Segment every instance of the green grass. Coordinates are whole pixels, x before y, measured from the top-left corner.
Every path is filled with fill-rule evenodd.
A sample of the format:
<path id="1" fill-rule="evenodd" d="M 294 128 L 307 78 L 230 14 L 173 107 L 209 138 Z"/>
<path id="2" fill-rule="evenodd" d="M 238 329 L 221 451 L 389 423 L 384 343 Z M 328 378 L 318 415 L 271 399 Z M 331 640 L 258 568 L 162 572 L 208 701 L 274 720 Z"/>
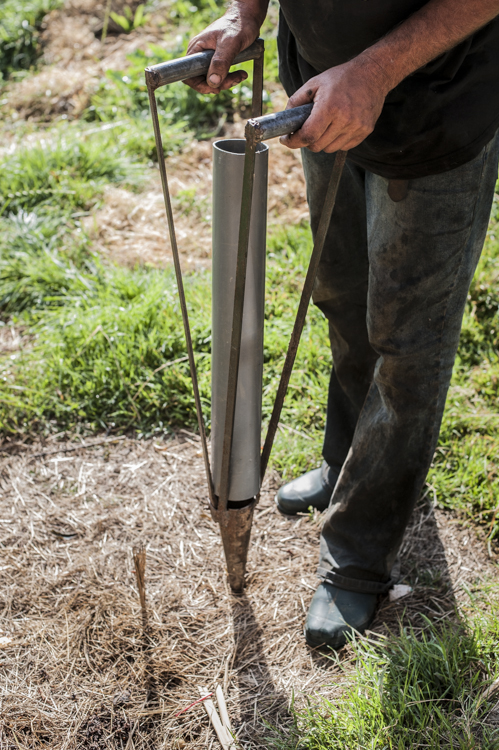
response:
<path id="1" fill-rule="evenodd" d="M 58 7 L 62 4 L 62 0 L 2 0 L 0 7 L 0 83 L 14 73 L 28 70 L 35 64 L 40 53 L 40 33 L 44 16 L 51 10 Z"/>
<path id="2" fill-rule="evenodd" d="M 0 361 L 1 378 L 0 429 L 14 433 L 36 429 L 50 430 L 54 424 L 72 429 L 82 422 L 88 430 L 133 428 L 143 434 L 180 425 L 196 424 L 174 278 L 171 272 L 146 269 L 131 270 L 105 266 L 91 254 L 86 238 L 68 214 L 52 214 L 44 203 L 35 211 L 25 211 L 1 222 L 0 308 L 6 321 L 10 317 L 30 327 L 31 345 L 12 359 Z M 441 506 L 458 510 L 484 525 L 490 540 L 498 533 L 497 470 L 499 463 L 499 426 L 497 416 L 498 360 L 489 340 L 494 324 L 489 307 L 475 305 L 476 294 L 482 294 L 489 276 L 493 279 L 497 246 L 491 233 L 471 294 L 461 346 L 438 448 L 429 476 L 431 494 Z M 330 365 L 326 323 L 314 307 L 310 308 L 273 455 L 273 464 L 287 478 L 314 466 L 319 461 Z M 270 230 L 267 286 L 264 392 L 264 420 L 269 418 L 281 369 L 283 353 L 290 335 L 300 287 L 310 249 L 310 232 L 305 226 Z M 191 319 L 200 370 L 200 385 L 209 426 L 210 306 L 210 275 L 203 273 L 189 276 L 187 282 Z"/>
<path id="3" fill-rule="evenodd" d="M 114 182 L 124 182 L 133 175 L 135 183 L 140 175 L 140 169 L 129 157 L 123 154 L 119 141 L 114 137 L 105 133 L 88 138 L 84 135 L 68 131 L 67 135 L 62 135 L 55 140 L 50 139 L 35 146 L 17 148 L 13 154 L 2 161 L 0 171 L 0 216 L 21 210 L 30 210 L 42 206 L 58 214 L 67 209 L 88 209 L 96 204 L 106 184 Z"/>
<path id="4" fill-rule="evenodd" d="M 496 646 L 499 628 L 496 601 L 487 615 L 475 607 L 471 622 L 436 625 L 429 622 L 421 634 L 406 628 L 388 638 L 375 641 L 361 640 L 353 644 L 354 670 L 351 664 L 342 664 L 343 678 L 339 695 L 335 700 L 315 697 L 292 707 L 293 723 L 288 732 L 275 732 L 269 746 L 279 750 L 482 750 L 496 750 L 499 746 L 499 727 L 489 719 L 490 711 L 497 702 L 497 694 L 486 695 L 486 690 L 497 677 Z"/>
<path id="5" fill-rule="evenodd" d="M 180 313 L 172 272 L 143 269 L 130 270 L 102 265 L 89 251 L 84 238 L 80 236 L 78 250 L 68 254 L 75 233 L 70 222 L 23 212 L 2 222 L 3 245 L 0 266 L 0 311 L 29 325 L 33 343 L 13 361 L 7 360 L 0 364 L 1 382 L 0 429 L 12 432 L 35 427 L 49 430 L 52 423 L 72 428 L 83 421 L 89 429 L 132 427 L 146 433 L 171 426 L 195 423 L 194 407 L 188 375 Z M 278 231 L 269 243 L 273 253 L 269 270 L 270 301 L 267 313 L 268 329 L 265 352 L 266 363 L 264 409 L 269 416 L 281 366 L 283 346 L 291 331 L 294 301 L 300 277 L 289 276 L 287 283 L 276 283 L 282 274 L 282 264 L 293 263 L 295 270 L 303 272 L 310 243 L 308 229 L 299 229 L 288 232 Z M 328 356 L 323 319 L 315 312 L 307 326 L 283 421 L 299 425 L 304 431 L 321 429 L 328 369 Z M 205 273 L 186 279 L 194 338 L 201 374 L 201 388 L 209 420 L 210 306 L 210 276 Z"/>

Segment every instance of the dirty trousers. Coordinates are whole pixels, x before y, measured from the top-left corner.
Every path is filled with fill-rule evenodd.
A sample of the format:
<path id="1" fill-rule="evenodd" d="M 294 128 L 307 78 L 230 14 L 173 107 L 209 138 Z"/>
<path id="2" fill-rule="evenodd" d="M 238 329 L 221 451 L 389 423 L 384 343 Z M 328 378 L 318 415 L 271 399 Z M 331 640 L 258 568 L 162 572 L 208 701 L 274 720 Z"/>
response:
<path id="1" fill-rule="evenodd" d="M 422 489 L 435 450 L 469 288 L 485 239 L 498 170 L 499 138 L 498 133 L 474 161 L 442 174 L 408 181 L 405 198 L 395 201 L 388 195 L 388 180 L 354 165 L 347 160 L 312 299 L 328 319 L 333 362 L 329 390 L 323 454 L 333 481 L 339 475 L 321 535 L 319 577 L 348 590 L 383 593 L 391 586 L 391 572 L 408 520 Z M 316 154 L 304 149 L 302 153 L 313 233 L 316 229 L 335 155 Z M 390 193 L 399 198 L 391 185 Z"/>

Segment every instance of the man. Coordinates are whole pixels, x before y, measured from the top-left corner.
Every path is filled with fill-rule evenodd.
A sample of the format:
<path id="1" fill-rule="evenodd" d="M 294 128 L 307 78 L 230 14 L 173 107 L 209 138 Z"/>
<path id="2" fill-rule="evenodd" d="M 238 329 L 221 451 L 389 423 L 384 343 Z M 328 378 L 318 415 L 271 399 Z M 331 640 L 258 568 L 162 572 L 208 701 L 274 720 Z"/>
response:
<path id="1" fill-rule="evenodd" d="M 499 0 L 281 0 L 279 35 L 280 76 L 289 96 L 288 108 L 313 101 L 313 113 L 299 131 L 280 140 L 291 148 L 302 148 L 312 229 L 315 233 L 336 150 L 349 152 L 314 291 L 314 301 L 328 318 L 334 366 L 330 382 L 322 467 L 283 486 L 276 499 L 281 511 L 292 515 L 311 506 L 327 511 L 321 537 L 319 575 L 321 582 L 311 602 L 305 628 L 308 645 L 341 648 L 352 629 L 362 632 L 373 619 L 378 596 L 390 589 L 392 568 L 412 510 L 422 488 L 435 449 L 469 287 L 485 238 L 497 173 L 499 143 Z M 235 0 L 222 18 L 192 40 L 187 53 L 216 49 L 207 77 L 187 82 L 201 92 L 219 92 L 245 79 L 243 71 L 227 72 L 236 54 L 254 41 L 266 14 L 268 0 Z"/>

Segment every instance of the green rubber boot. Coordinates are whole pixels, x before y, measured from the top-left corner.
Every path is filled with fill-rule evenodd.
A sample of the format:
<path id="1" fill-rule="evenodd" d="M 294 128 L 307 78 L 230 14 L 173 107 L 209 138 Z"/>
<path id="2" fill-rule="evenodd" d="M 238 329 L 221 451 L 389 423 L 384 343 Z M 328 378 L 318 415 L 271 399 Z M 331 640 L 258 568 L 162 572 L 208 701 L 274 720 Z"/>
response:
<path id="1" fill-rule="evenodd" d="M 308 645 L 314 648 L 329 647 L 336 650 L 344 646 L 355 631 L 362 634 L 372 621 L 376 610 L 378 595 L 354 592 L 341 589 L 328 582 L 322 582 L 317 589 L 311 601 L 305 626 L 305 637 Z"/>

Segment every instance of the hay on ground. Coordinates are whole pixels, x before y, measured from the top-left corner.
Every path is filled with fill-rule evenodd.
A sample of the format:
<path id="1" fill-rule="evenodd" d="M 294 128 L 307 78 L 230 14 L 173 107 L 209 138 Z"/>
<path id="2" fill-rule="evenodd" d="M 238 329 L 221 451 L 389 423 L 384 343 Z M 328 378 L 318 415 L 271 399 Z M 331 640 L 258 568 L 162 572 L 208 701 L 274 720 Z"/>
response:
<path id="1" fill-rule="evenodd" d="M 168 440 L 96 439 L 58 443 L 57 437 L 33 446 L 6 444 L 0 447 L 0 561 L 1 632 L 0 743 L 3 748 L 36 748 L 96 750 L 100 748 L 181 748 L 191 750 L 219 747 L 201 704 L 175 718 L 175 714 L 198 698 L 197 686 L 223 685 L 232 722 L 243 748 L 261 748 L 268 724 L 286 726 L 291 695 L 320 693 L 332 696 L 341 688 L 341 666 L 307 649 L 302 635 L 305 613 L 314 589 L 321 515 L 288 519 L 278 515 L 272 500 L 280 478 L 271 473 L 257 508 L 248 565 L 248 584 L 243 596 L 233 596 L 227 587 L 220 536 L 209 514 L 199 441 L 195 435 L 182 431 Z M 416 586 L 413 594 L 393 604 L 384 599 L 370 637 L 398 628 L 401 617 L 419 627 L 423 614 L 436 621 L 452 616 L 463 587 L 490 571 L 488 560 L 474 533 L 424 503 L 415 513 L 402 553 L 402 576 Z M 142 617 L 133 562 L 133 549 L 142 546 L 147 550 L 145 575 L 147 620 Z M 347 665 L 352 653 L 347 647 L 340 654 L 340 662 Z"/>

